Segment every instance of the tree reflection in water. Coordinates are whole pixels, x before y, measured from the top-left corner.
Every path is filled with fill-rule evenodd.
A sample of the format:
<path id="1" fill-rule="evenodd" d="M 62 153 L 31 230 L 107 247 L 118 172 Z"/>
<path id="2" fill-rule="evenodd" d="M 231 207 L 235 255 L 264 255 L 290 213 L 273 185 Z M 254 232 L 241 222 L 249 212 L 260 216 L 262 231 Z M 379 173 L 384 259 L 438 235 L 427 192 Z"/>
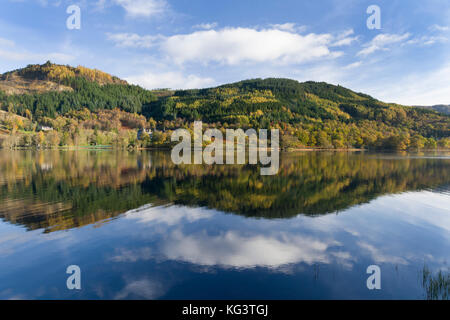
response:
<path id="1" fill-rule="evenodd" d="M 146 204 L 159 205 L 172 203 L 193 206 L 204 206 L 239 215 L 266 218 L 289 218 L 301 214 L 312 216 L 337 212 L 369 201 L 382 195 L 416 190 L 431 189 L 446 193 L 450 184 L 450 162 L 447 154 L 428 156 L 390 155 L 359 153 L 304 152 L 282 154 L 279 173 L 274 176 L 260 176 L 258 167 L 249 165 L 173 165 L 168 152 L 137 151 L 139 152 L 82 150 L 76 151 L 3 151 L 0 158 L 0 218 L 15 224 L 24 225 L 30 230 L 44 228 L 46 232 L 63 230 L 104 221 L 117 216 L 126 211 Z"/>

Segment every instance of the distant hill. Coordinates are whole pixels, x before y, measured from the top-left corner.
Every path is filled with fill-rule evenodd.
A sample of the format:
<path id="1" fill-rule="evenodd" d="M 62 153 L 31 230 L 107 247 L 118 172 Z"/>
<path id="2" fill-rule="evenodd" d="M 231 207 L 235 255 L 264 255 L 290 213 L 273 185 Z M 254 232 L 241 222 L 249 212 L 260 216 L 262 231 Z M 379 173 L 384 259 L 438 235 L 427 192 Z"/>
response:
<path id="1" fill-rule="evenodd" d="M 449 115 L 450 115 L 450 105 L 434 105 L 432 106 L 417 106 L 420 108 L 431 109 L 436 111 L 442 113 Z"/>
<path id="2" fill-rule="evenodd" d="M 0 75 L 0 89 L 7 94 L 15 94 L 42 93 L 52 91 L 72 91 L 71 87 L 63 84 L 66 79 L 71 78 L 82 78 L 92 82 L 96 82 L 101 85 L 108 84 L 127 84 L 127 82 L 99 70 L 86 68 L 81 66 L 75 67 L 53 64 L 49 61 L 42 65 L 29 65 L 24 68 L 4 73 Z"/>
<path id="3" fill-rule="evenodd" d="M 99 118 L 112 114 L 100 111 L 116 109 L 139 116 L 145 116 L 147 124 L 142 124 L 165 132 L 182 126 L 186 127 L 196 120 L 201 120 L 211 127 L 224 128 L 276 128 L 280 130 L 283 146 L 288 148 L 309 147 L 331 148 L 376 147 L 401 149 L 414 148 L 435 148 L 439 140 L 444 147 L 450 142 L 450 116 L 428 108 L 412 107 L 382 102 L 366 94 L 323 82 L 299 82 L 291 79 L 275 78 L 245 80 L 212 88 L 176 91 L 164 89 L 150 91 L 95 69 L 57 65 L 48 62 L 42 65 L 30 65 L 25 68 L 6 73 L 0 76 L 0 109 L 31 119 L 35 122 L 52 124 L 53 119 L 64 118 L 56 124 L 63 131 L 70 127 L 103 128 L 111 131 L 110 126 L 99 125 L 109 120 Z M 160 144 L 170 144 L 170 134 L 157 134 L 152 137 Z M 128 118 L 119 112 L 113 112 L 119 119 Z M 10 120 L 6 127 L 14 127 Z M 79 133 L 72 131 L 72 138 Z"/>

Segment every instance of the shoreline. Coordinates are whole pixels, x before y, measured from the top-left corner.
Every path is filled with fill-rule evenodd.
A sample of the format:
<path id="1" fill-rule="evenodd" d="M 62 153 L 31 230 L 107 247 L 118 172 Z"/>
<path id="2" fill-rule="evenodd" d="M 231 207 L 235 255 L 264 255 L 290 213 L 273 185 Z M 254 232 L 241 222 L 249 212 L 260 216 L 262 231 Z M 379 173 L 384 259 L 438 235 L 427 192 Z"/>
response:
<path id="1" fill-rule="evenodd" d="M 31 147 L 9 148 L 0 148 L 0 150 L 9 150 L 13 151 L 18 150 L 32 150 L 36 151 L 57 150 L 65 151 L 84 150 L 111 150 L 134 151 L 143 151 L 147 150 L 152 151 L 170 151 L 172 148 L 169 146 L 153 147 L 125 148 L 120 148 L 113 146 L 103 145 L 105 146 L 67 146 L 44 148 Z M 432 151 L 443 152 L 450 152 L 450 149 L 435 148 L 435 149 L 409 149 L 404 150 L 386 149 L 378 149 L 356 148 L 317 148 L 313 147 L 311 148 L 279 148 L 280 152 L 290 153 L 295 152 L 317 152 L 322 151 L 331 152 L 428 152 Z M 267 148 L 267 151 L 270 151 L 270 148 Z M 257 148 L 257 150 L 261 150 L 261 148 Z M 234 150 L 236 151 L 236 147 Z"/>

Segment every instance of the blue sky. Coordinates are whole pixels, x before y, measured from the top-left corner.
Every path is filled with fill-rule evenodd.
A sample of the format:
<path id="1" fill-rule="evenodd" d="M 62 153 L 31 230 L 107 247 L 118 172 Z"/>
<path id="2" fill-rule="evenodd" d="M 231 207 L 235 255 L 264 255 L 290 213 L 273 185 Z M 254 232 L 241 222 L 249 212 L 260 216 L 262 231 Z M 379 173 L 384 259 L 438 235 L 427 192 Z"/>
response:
<path id="1" fill-rule="evenodd" d="M 48 60 L 57 63 L 87 66 L 105 71 L 147 88 L 192 88 L 207 87 L 250 78 L 283 77 L 304 81 L 313 80 L 339 84 L 371 95 L 381 100 L 412 105 L 450 104 L 450 0 L 368 0 L 279 1 L 255 0 L 192 0 L 188 1 L 174 0 L 2 0 L 0 6 L 0 73 L 34 63 L 43 63 Z M 81 30 L 70 30 L 66 27 L 67 7 L 74 4 L 81 8 Z M 370 15 L 365 12 L 370 5 L 379 5 L 381 16 L 381 29 L 368 29 L 366 22 Z"/>

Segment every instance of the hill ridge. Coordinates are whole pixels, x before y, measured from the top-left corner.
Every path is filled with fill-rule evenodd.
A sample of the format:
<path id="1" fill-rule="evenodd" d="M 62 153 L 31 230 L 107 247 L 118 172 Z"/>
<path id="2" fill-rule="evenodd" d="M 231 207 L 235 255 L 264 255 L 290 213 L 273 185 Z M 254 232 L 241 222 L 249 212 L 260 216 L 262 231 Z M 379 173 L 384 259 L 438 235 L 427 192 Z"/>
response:
<path id="1" fill-rule="evenodd" d="M 101 85 L 110 84 L 128 84 L 127 82 L 100 70 L 88 68 L 81 66 L 73 67 L 69 65 L 54 64 L 49 61 L 43 64 L 30 64 L 25 67 L 0 74 L 0 89 L 8 94 L 18 94 L 43 93 L 53 91 L 71 91 L 71 86 L 65 85 L 64 81 L 70 78 L 83 78 L 89 81 L 97 83 Z"/>

